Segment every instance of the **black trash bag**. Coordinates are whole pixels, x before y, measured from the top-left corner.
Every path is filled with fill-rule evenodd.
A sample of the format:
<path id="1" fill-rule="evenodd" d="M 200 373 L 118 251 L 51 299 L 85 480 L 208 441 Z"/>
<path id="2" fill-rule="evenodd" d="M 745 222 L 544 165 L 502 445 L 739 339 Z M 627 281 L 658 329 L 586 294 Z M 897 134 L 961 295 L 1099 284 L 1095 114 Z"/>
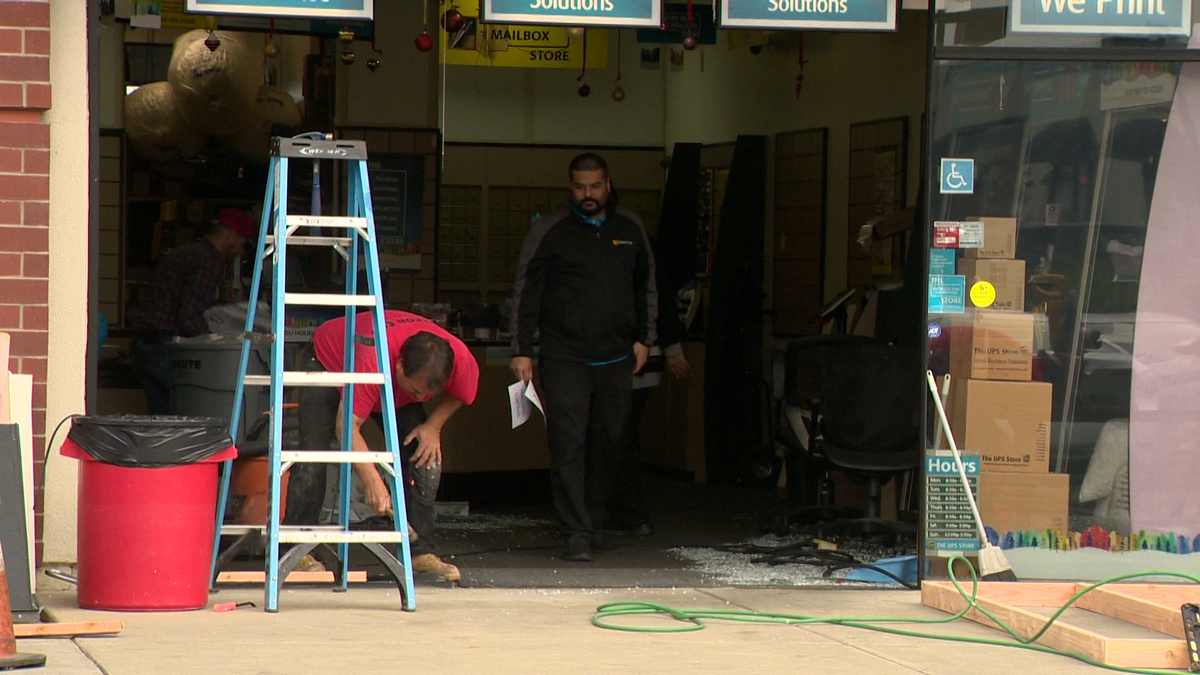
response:
<path id="1" fill-rule="evenodd" d="M 114 416 L 82 416 L 74 419 L 68 438 L 94 459 L 107 464 L 125 467 L 152 468 L 175 466 L 199 462 L 233 446 L 226 421 L 218 418 L 118 415 Z"/>

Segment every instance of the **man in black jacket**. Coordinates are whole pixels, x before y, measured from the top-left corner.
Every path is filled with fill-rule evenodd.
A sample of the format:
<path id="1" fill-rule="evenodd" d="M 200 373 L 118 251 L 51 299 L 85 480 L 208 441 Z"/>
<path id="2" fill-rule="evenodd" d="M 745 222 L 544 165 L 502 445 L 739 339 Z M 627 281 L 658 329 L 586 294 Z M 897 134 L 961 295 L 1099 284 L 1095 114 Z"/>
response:
<path id="1" fill-rule="evenodd" d="M 578 155 L 569 166 L 570 201 L 559 210 L 535 222 L 524 243 L 518 267 L 510 329 L 513 335 L 512 372 L 525 383 L 533 379 L 533 337 L 540 330 L 539 363 L 552 467 L 552 495 L 567 546 L 563 559 L 590 562 L 593 551 L 614 551 L 600 530 L 619 460 L 619 451 L 630 413 L 632 375 L 642 369 L 654 339 L 657 302 L 653 256 L 642 223 L 634 212 L 608 204 L 611 188 L 606 162 L 596 154 Z"/>

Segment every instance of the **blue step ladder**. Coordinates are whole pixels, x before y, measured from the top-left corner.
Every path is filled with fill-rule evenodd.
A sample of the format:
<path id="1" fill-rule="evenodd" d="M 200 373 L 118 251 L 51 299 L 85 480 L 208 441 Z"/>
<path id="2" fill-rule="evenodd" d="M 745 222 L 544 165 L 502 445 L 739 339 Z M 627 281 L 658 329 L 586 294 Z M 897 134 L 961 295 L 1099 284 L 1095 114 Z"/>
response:
<path id="1" fill-rule="evenodd" d="M 354 373 L 354 328 L 357 307 L 372 312 L 377 364 L 389 363 L 378 251 L 368 177 L 366 144 L 361 141 L 332 140 L 328 138 L 273 138 L 272 149 L 233 408 L 230 419 L 231 437 L 237 438 L 246 387 L 270 387 L 269 453 L 270 475 L 268 520 L 265 525 L 225 525 L 224 520 L 232 471 L 232 461 L 223 462 L 215 528 L 210 589 L 215 591 L 219 570 L 252 543 L 266 539 L 265 610 L 277 612 L 279 595 L 288 574 L 310 553 L 334 573 L 335 591 L 347 591 L 349 544 L 359 544 L 382 563 L 399 587 L 403 610 L 415 610 L 411 553 L 391 368 L 383 367 L 379 373 Z M 385 452 L 353 452 L 350 433 L 343 434 L 341 449 L 318 448 L 283 450 L 284 387 L 343 387 L 343 401 L 352 401 L 355 384 L 380 385 Z M 345 306 L 346 332 L 343 372 L 285 371 L 285 344 L 286 308 L 296 306 Z M 303 462 L 340 465 L 338 524 L 280 526 L 282 474 L 292 465 Z M 289 159 L 317 161 L 328 159 L 348 162 L 347 217 L 288 214 Z M 286 290 L 288 248 L 294 246 L 330 246 L 345 259 L 345 294 L 294 293 Z M 354 531 L 350 527 L 351 464 L 368 463 L 382 466 L 391 495 L 395 531 Z M 253 333 L 264 265 L 270 265 L 272 335 Z M 270 342 L 270 375 L 247 375 L 251 344 Z M 365 264 L 368 295 L 357 294 L 359 255 Z M 343 406 L 342 429 L 352 429 L 352 406 Z M 219 552 L 222 534 L 240 538 L 223 553 Z M 280 544 L 292 544 L 281 560 Z"/>

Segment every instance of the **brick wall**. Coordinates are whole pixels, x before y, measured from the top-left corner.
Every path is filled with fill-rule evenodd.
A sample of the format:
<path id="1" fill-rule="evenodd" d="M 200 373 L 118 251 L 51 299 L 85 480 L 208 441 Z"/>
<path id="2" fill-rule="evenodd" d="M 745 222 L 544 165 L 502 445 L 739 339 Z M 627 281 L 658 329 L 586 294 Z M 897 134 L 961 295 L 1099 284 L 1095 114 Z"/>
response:
<path id="1" fill-rule="evenodd" d="M 49 254 L 48 250 L 50 126 L 42 120 L 42 113 L 51 105 L 49 9 L 49 0 L 33 1 L 0 0 L 0 329 L 12 335 L 9 370 L 34 376 L 34 446 L 37 456 L 45 446 Z M 42 494 L 36 494 L 37 558 L 42 558 Z M 43 461 L 38 459 L 34 479 L 40 484 Z"/>

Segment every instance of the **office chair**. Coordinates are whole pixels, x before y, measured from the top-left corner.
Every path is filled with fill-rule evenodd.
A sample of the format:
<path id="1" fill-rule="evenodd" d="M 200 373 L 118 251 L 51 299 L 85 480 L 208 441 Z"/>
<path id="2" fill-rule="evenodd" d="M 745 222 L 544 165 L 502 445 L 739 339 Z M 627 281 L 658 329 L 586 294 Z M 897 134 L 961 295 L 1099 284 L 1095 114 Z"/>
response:
<path id="1" fill-rule="evenodd" d="M 779 411 L 775 437 L 787 450 L 789 510 L 772 518 L 770 529 L 785 534 L 792 524 L 815 524 L 820 533 L 848 531 L 895 534 L 916 533 L 915 525 L 882 520 L 882 488 L 892 477 L 917 468 L 922 458 L 919 419 L 923 393 L 919 350 L 868 337 L 836 334 L 791 339 L 785 353 L 777 353 L 773 360 L 773 388 Z M 836 468 L 867 484 L 868 495 L 864 511 L 834 508 L 831 472 Z M 817 484 L 815 505 L 813 499 L 813 482 Z"/>

